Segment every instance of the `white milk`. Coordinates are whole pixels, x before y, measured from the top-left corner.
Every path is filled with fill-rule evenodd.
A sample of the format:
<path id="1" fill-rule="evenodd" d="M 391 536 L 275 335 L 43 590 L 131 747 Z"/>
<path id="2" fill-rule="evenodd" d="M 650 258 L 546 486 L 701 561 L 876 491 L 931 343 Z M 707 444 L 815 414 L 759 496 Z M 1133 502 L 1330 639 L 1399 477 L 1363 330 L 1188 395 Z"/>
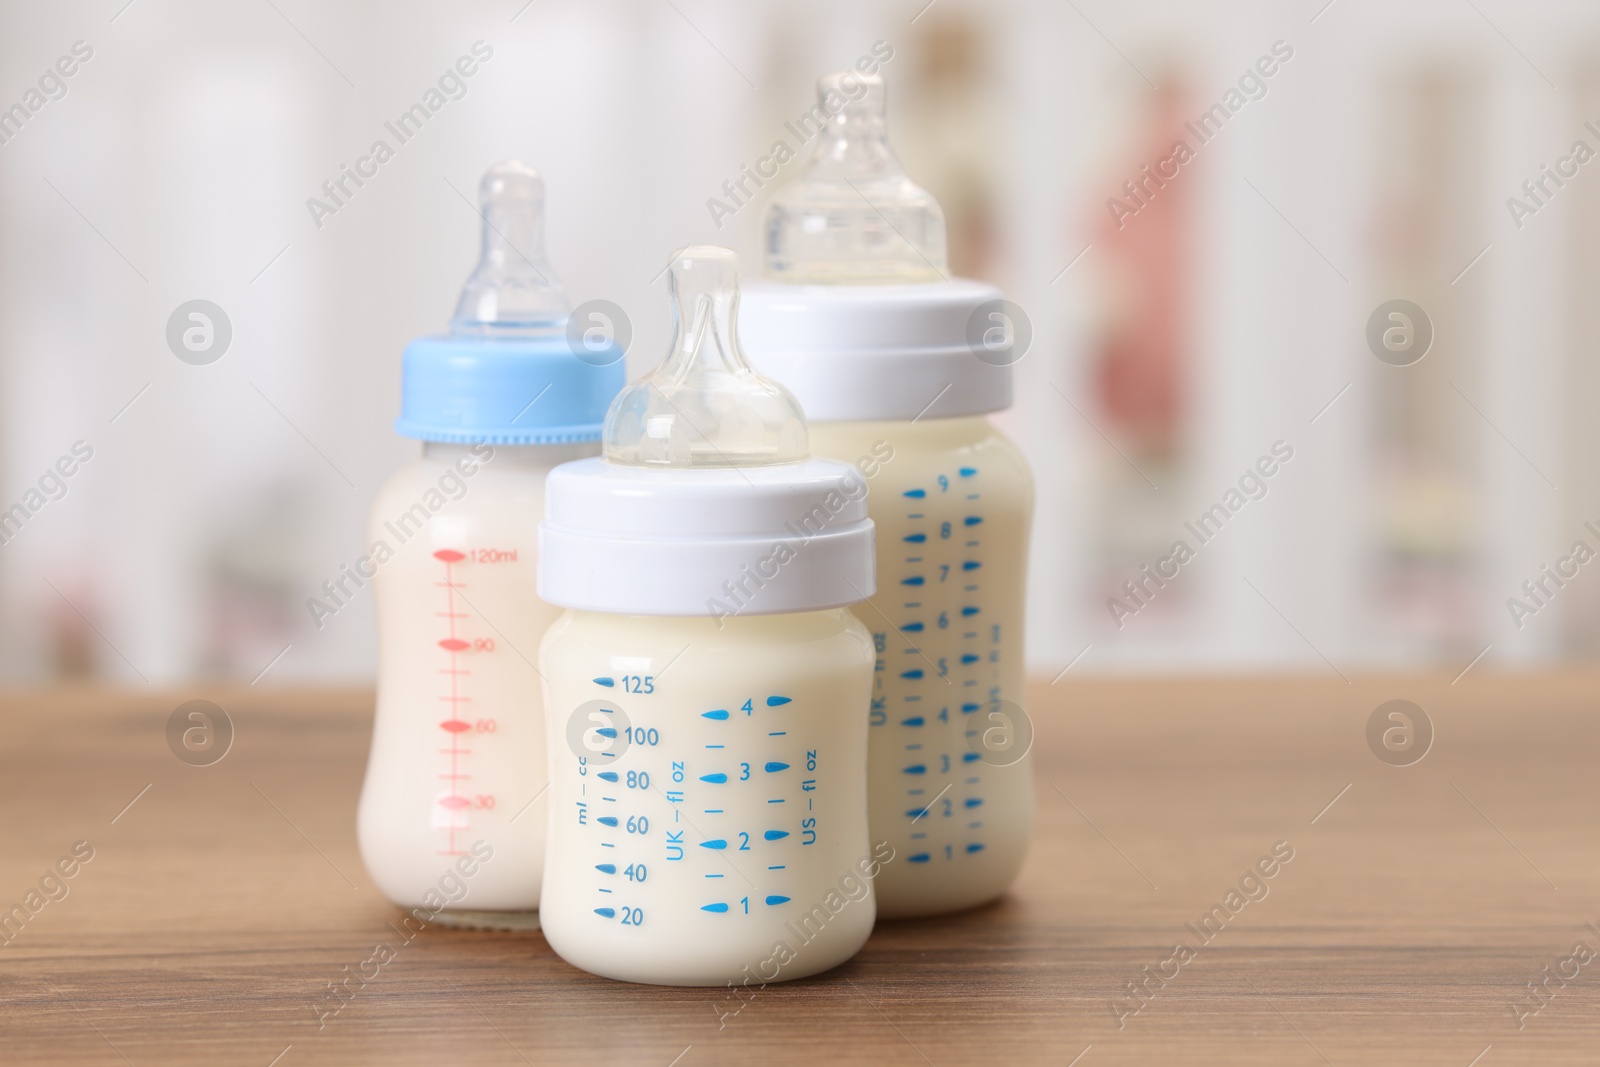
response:
<path id="1" fill-rule="evenodd" d="M 398 434 L 425 442 L 422 459 L 397 473 L 381 490 L 371 514 L 368 552 L 356 565 L 373 582 L 379 643 L 378 693 L 371 752 L 358 813 L 358 838 L 364 863 L 381 892 L 404 908 L 431 907 L 439 874 L 480 842 L 493 853 L 472 876 L 468 894 L 432 920 L 465 925 L 534 928 L 542 875 L 545 757 L 536 658 L 538 641 L 559 612 L 538 598 L 536 553 L 547 475 L 562 462 L 596 455 L 604 413 L 624 379 L 621 348 L 590 330 L 582 335 L 544 254 L 543 178 L 528 165 L 511 160 L 489 167 L 479 185 L 483 225 L 480 259 L 464 286 L 447 334 L 415 338 L 404 351 Z"/>
<path id="2" fill-rule="evenodd" d="M 880 916 L 925 916 L 970 907 L 1004 894 L 1021 867 L 1033 825 L 1032 779 L 1026 755 L 1033 732 L 1023 709 L 1024 584 L 1032 495 L 1031 477 L 1021 455 L 981 417 L 1011 406 L 1014 366 L 1032 336 L 1025 317 L 992 286 L 948 275 L 944 216 L 935 199 L 906 175 L 888 142 L 883 79 L 854 70 L 825 75 L 818 83 L 819 105 L 831 115 L 804 170 L 773 196 L 762 218 L 767 284 L 747 289 L 741 327 L 754 363 L 794 392 L 808 416 L 814 454 L 857 464 L 869 480 L 868 512 L 876 527 L 877 593 L 853 609 L 872 631 L 878 654 L 870 709 L 869 797 L 872 837 L 889 841 L 899 856 L 877 885 Z"/>
<path id="3" fill-rule="evenodd" d="M 808 976 L 842 963 L 862 947 L 874 923 L 873 878 L 890 854 L 868 850 L 865 709 L 872 681 L 873 651 L 869 633 L 846 608 L 874 592 L 873 535 L 862 474 L 848 465 L 809 457 L 803 415 L 793 396 L 750 368 L 736 341 L 739 260 L 725 247 L 693 246 L 676 251 L 667 272 L 677 322 L 672 351 L 653 372 L 621 391 L 606 414 L 602 459 L 580 460 L 551 473 L 541 531 L 540 593 L 569 610 L 540 646 L 550 755 L 549 842 L 542 901 L 545 936 L 562 958 L 596 974 L 629 981 L 684 985 L 760 984 Z"/>
<path id="4" fill-rule="evenodd" d="M 877 882 L 879 911 L 885 918 L 924 915 L 976 905 L 1005 893 L 1021 867 L 1033 829 L 1034 807 L 1031 761 L 1005 735 L 1024 746 L 1032 732 L 1015 707 L 1023 702 L 1024 666 L 1022 643 L 1026 562 L 1033 493 L 1031 474 L 1017 449 L 980 417 L 880 423 L 817 423 L 810 426 L 812 446 L 817 455 L 854 462 L 873 455 L 881 461 L 869 483 L 868 510 L 876 526 L 878 593 L 853 610 L 872 632 L 877 654 L 870 713 L 869 810 L 872 840 L 889 842 L 898 856 Z M 893 450 L 885 463 L 883 441 Z"/>
<path id="5" fill-rule="evenodd" d="M 559 462 L 596 454 L 599 442 L 576 445 L 507 446 L 426 444 L 424 458 L 395 474 L 377 497 L 369 527 L 369 558 L 380 557 L 379 542 L 394 551 L 372 578 L 380 639 L 377 707 L 371 754 L 358 812 L 358 836 L 364 864 L 383 894 L 405 907 L 420 905 L 443 868 L 481 839 L 495 850 L 471 881 L 469 896 L 435 920 L 504 925 L 533 925 L 539 897 L 543 866 L 545 748 L 538 672 L 534 665 L 540 638 L 561 611 L 540 601 L 536 592 L 536 530 L 542 517 L 545 476 Z"/>
<path id="6" fill-rule="evenodd" d="M 844 609 L 722 620 L 607 615 L 568 611 L 540 648 L 551 758 L 548 859 L 542 904 L 545 936 L 562 958 L 596 974 L 634 982 L 695 985 L 778 981 L 812 975 L 850 958 L 867 939 L 875 919 L 871 877 L 892 853 L 872 853 L 864 824 L 866 724 L 858 709 L 871 678 L 873 653 L 868 631 Z M 616 722 L 618 757 L 606 755 L 608 740 L 589 732 Z"/>

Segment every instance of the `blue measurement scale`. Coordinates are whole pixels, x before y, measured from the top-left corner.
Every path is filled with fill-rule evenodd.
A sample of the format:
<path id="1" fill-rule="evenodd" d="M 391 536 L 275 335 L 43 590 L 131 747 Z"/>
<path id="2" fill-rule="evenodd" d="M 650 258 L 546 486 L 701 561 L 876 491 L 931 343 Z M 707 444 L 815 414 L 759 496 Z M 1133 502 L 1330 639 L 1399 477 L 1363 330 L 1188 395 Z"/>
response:
<path id="1" fill-rule="evenodd" d="M 571 813 L 584 836 L 583 863 L 590 868 L 594 893 L 591 920 L 626 928 L 680 921 L 689 916 L 739 918 L 772 913 L 793 901 L 805 853 L 825 831 L 819 810 L 826 788 L 826 746 L 804 736 L 805 708 L 785 694 L 742 695 L 723 705 L 683 708 L 650 674 L 595 677 L 597 690 L 626 693 L 626 710 L 602 704 L 600 715 L 612 714 L 616 725 L 595 728 L 621 755 L 604 751 L 578 758 L 579 796 Z"/>
<path id="2" fill-rule="evenodd" d="M 922 865 L 957 863 L 986 849 L 984 767 L 979 756 L 981 731 L 990 724 L 984 714 L 1001 699 L 1000 671 L 1006 636 L 997 622 L 985 618 L 982 477 L 978 467 L 960 466 L 900 495 L 906 532 L 897 544 L 880 544 L 879 594 L 873 600 L 894 627 L 874 634 L 877 653 L 870 719 L 873 774 L 891 773 L 900 784 L 905 803 L 901 814 L 905 862 Z"/>

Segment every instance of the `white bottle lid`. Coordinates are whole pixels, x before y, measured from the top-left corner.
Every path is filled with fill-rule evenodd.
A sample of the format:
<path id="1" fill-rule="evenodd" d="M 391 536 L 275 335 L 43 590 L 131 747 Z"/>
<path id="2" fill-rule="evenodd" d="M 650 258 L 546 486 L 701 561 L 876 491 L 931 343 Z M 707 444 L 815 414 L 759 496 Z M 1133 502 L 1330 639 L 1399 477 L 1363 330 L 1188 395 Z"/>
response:
<path id="1" fill-rule="evenodd" d="M 595 458 L 563 464 L 548 476 L 546 516 L 540 528 L 538 587 L 540 598 L 563 607 L 616 614 L 719 617 L 738 614 L 773 614 L 841 607 L 864 600 L 876 591 L 872 523 L 867 516 L 865 479 L 855 467 L 818 459 L 779 466 L 653 470 L 616 464 Z"/>
<path id="2" fill-rule="evenodd" d="M 1000 290 L 979 281 L 955 279 L 948 282 L 898 285 L 809 285 L 759 284 L 746 287 L 740 317 L 741 337 L 753 363 L 794 392 L 811 422 L 903 420 L 980 415 L 1010 408 L 1014 397 L 1009 352 L 974 343 L 969 331 L 989 328 L 982 309 L 1001 300 Z"/>
<path id="3" fill-rule="evenodd" d="M 545 519 L 540 527 L 538 590 L 541 598 L 558 606 L 616 614 L 724 617 L 737 614 L 771 614 L 836 608 L 864 600 L 875 592 L 873 525 L 867 515 L 865 478 L 852 465 L 808 458 L 803 412 L 789 391 L 754 372 L 740 349 L 737 334 L 738 260 L 729 249 L 696 245 L 676 252 L 668 275 L 677 326 L 672 351 L 655 370 L 617 395 L 605 420 L 603 457 L 561 465 L 547 478 Z"/>

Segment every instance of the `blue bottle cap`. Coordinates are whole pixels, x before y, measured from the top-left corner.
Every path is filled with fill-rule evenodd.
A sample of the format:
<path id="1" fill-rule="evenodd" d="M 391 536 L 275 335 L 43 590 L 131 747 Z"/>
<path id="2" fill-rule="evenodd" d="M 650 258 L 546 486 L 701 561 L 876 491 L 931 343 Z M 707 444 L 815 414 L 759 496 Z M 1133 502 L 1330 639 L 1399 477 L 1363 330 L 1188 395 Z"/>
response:
<path id="1" fill-rule="evenodd" d="M 544 256 L 543 181 L 536 170 L 518 161 L 491 166 L 479 185 L 484 223 L 481 259 L 464 288 L 448 335 L 415 339 L 404 351 L 401 412 L 394 429 L 403 436 L 430 441 L 503 444 L 550 444 L 598 440 L 609 402 L 625 383 L 621 349 L 596 349 L 587 343 L 581 358 L 567 339 L 568 302 Z"/>

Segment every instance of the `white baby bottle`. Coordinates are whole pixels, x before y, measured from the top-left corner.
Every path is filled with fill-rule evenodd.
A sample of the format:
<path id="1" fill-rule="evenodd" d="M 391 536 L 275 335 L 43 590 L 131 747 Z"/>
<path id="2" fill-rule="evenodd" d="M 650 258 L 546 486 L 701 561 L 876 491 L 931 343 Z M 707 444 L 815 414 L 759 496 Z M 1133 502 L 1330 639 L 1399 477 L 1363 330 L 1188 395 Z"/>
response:
<path id="1" fill-rule="evenodd" d="M 564 960 L 596 974 L 627 981 L 681 985 L 761 984 L 811 975 L 845 961 L 863 945 L 875 920 L 872 879 L 890 854 L 870 849 L 866 818 L 866 704 L 874 656 L 868 630 L 845 608 L 874 589 L 872 533 L 860 474 L 844 464 L 808 458 L 805 423 L 793 396 L 751 370 L 736 341 L 738 258 L 728 249 L 697 245 L 675 253 L 670 270 L 677 336 L 663 364 L 619 395 L 606 417 L 603 458 L 567 464 L 550 475 L 539 571 L 541 596 L 569 609 L 549 631 L 540 649 L 550 752 L 549 839 L 542 904 L 544 936 Z"/>
<path id="2" fill-rule="evenodd" d="M 426 921 L 511 928 L 536 926 L 544 850 L 546 758 L 536 659 L 538 641 L 559 613 L 536 594 L 536 536 L 548 473 L 561 462 L 597 454 L 603 413 L 625 379 L 620 350 L 597 345 L 576 356 L 565 338 L 568 304 L 544 257 L 542 179 L 534 169 L 513 161 L 490 168 L 479 185 L 484 219 L 481 260 L 464 288 L 447 336 L 418 338 L 405 349 L 400 434 L 423 441 L 421 458 L 394 475 L 379 493 L 369 521 L 369 550 L 356 567 L 373 584 L 379 636 L 379 671 L 372 748 L 357 815 L 360 850 L 369 874 L 388 898 Z"/>
<path id="3" fill-rule="evenodd" d="M 882 79 L 847 72 L 822 78 L 818 94 L 831 119 L 805 172 L 775 195 L 762 220 L 768 284 L 748 287 L 740 324 L 753 363 L 792 390 L 808 414 L 813 452 L 857 465 L 868 479 L 868 510 L 876 525 L 878 593 L 854 611 L 874 634 L 876 661 L 870 716 L 870 816 L 873 841 L 888 840 L 899 857 L 877 880 L 879 915 L 890 918 L 935 914 L 970 907 L 1003 895 L 1021 868 L 1031 835 L 1034 800 L 1028 752 L 1032 728 L 1022 711 L 1024 590 L 1033 490 L 1026 460 L 984 417 L 1010 406 L 1012 395 L 1010 314 L 998 290 L 981 282 L 947 277 L 944 218 L 936 201 L 907 177 L 886 141 Z"/>

